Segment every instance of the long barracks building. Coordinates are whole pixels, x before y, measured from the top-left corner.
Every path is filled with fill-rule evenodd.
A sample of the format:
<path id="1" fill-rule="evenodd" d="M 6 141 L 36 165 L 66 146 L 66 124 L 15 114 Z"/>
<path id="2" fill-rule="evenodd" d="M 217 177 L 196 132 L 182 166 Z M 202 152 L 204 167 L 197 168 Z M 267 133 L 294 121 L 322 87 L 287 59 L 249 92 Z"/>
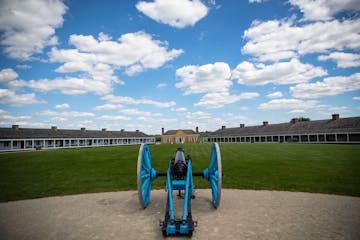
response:
<path id="1" fill-rule="evenodd" d="M 224 126 L 220 129 L 207 135 L 207 142 L 220 142 L 253 143 L 261 142 L 264 143 L 280 143 L 284 142 L 299 143 L 360 143 L 360 117 L 340 118 L 339 114 L 333 114 L 331 119 L 311 121 L 300 121 L 296 117 L 287 123 L 274 124 L 270 124 L 265 120 L 262 125 L 245 127 L 244 123 L 239 125 L 241 126 L 234 128 L 227 128 Z"/>
<path id="2" fill-rule="evenodd" d="M 84 127 L 79 130 L 69 130 L 59 129 L 54 126 L 49 129 L 41 129 L 21 128 L 17 125 L 13 125 L 12 128 L 0 128 L 0 151 L 16 151 L 36 149 L 45 149 L 68 148 L 93 147 L 119 145 L 127 145 L 145 143 L 155 143 L 155 138 L 137 130 L 135 131 L 107 131 L 105 128 L 101 130 L 86 130 Z"/>

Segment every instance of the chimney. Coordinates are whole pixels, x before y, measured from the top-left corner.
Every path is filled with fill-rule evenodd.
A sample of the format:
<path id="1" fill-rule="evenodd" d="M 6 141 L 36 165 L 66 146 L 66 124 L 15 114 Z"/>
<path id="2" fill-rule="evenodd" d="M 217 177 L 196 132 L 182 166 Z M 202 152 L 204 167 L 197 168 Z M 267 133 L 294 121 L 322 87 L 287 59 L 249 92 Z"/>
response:
<path id="1" fill-rule="evenodd" d="M 126 130 L 122 129 L 121 128 L 121 132 L 124 132 Z"/>
<path id="2" fill-rule="evenodd" d="M 162 135 L 164 135 L 164 128 L 162 128 Z"/>
<path id="3" fill-rule="evenodd" d="M 339 114 L 332 114 L 332 120 L 338 120 L 339 118 Z"/>
<path id="4" fill-rule="evenodd" d="M 240 124 L 240 128 L 245 128 L 245 124 Z"/>
<path id="5" fill-rule="evenodd" d="M 196 133 L 199 133 L 199 129 L 197 125 L 196 128 Z"/>
<path id="6" fill-rule="evenodd" d="M 292 118 L 290 122 L 293 124 L 297 123 L 299 119 L 297 118 Z"/>
<path id="7" fill-rule="evenodd" d="M 81 132 L 85 132 L 86 130 L 87 129 L 83 127 L 79 130 L 81 130 Z"/>
<path id="8" fill-rule="evenodd" d="M 53 126 L 52 125 L 51 130 L 56 131 L 57 131 L 57 126 Z"/>
<path id="9" fill-rule="evenodd" d="M 225 129 L 226 127 L 224 124 L 221 128 L 221 129 Z"/>
<path id="10" fill-rule="evenodd" d="M 139 130 L 136 130 L 136 132 L 139 132 Z"/>
<path id="11" fill-rule="evenodd" d="M 102 128 L 102 131 L 105 132 L 108 130 L 106 128 Z"/>
<path id="12" fill-rule="evenodd" d="M 263 126 L 265 126 L 263 127 L 268 126 L 268 121 L 263 121 Z"/>
<path id="13" fill-rule="evenodd" d="M 12 125 L 12 129 L 14 130 L 18 130 L 19 129 L 19 125 Z"/>

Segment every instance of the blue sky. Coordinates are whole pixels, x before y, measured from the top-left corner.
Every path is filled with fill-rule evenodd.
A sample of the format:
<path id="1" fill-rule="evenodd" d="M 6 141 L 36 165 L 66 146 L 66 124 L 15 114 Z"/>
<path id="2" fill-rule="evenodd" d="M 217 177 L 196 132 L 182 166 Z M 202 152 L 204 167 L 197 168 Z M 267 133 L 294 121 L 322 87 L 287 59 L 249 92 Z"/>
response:
<path id="1" fill-rule="evenodd" d="M 80 1 L 38 0 L 20 1 L 4 0 L 0 6 L 0 126 L 5 128 L 18 123 L 20 127 L 47 128 L 54 126 L 69 129 L 84 127 L 88 129 L 134 130 L 138 129 L 150 134 L 159 134 L 162 126 L 166 129 L 196 129 L 214 131 L 222 126 L 235 127 L 242 123 L 246 125 L 258 125 L 265 121 L 272 123 L 286 122 L 295 117 L 307 117 L 314 120 L 330 118 L 332 113 L 339 113 L 341 117 L 360 116 L 360 7 L 356 0 L 337 1 L 307 0 L 274 1 L 270 0 L 228 1 L 213 0 L 193 1 L 184 0 L 120 1 Z"/>

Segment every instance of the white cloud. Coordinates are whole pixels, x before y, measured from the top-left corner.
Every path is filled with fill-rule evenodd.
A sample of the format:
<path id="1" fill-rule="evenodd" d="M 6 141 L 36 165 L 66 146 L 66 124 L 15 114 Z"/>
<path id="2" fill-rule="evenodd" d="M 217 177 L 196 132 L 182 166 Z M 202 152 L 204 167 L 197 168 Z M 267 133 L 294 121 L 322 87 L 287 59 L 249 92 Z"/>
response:
<path id="1" fill-rule="evenodd" d="M 73 95 L 84 94 L 90 92 L 100 95 L 109 94 L 113 89 L 111 83 L 112 82 L 100 81 L 89 78 L 83 78 L 70 77 L 66 78 L 57 78 L 52 80 L 50 79 L 45 79 L 25 81 L 19 80 L 13 81 L 9 83 L 9 87 L 28 87 L 41 92 L 47 92 L 57 90 L 64 94 Z"/>
<path id="2" fill-rule="evenodd" d="M 44 47 L 51 45 L 57 44 L 57 38 L 55 35 L 55 29 L 61 26 L 63 22 L 63 16 L 67 9 L 63 2 L 58 0 L 29 0 L 23 1 L 3 0 L 0 5 L 0 29 L 3 33 L 1 37 L 0 43 L 4 48 L 5 53 L 12 58 L 22 60 L 29 60 L 34 54 L 41 53 Z"/>
<path id="3" fill-rule="evenodd" d="M 151 112 L 143 111 L 136 109 L 121 109 L 119 112 L 125 115 L 136 115 L 145 116 L 147 117 L 152 115 Z"/>
<path id="4" fill-rule="evenodd" d="M 180 112 L 186 112 L 187 110 L 188 109 L 184 107 L 180 107 L 178 108 L 174 108 L 170 109 L 173 111 Z"/>
<path id="5" fill-rule="evenodd" d="M 153 2 L 149 2 L 141 1 L 136 4 L 136 8 L 141 12 L 156 21 L 162 23 L 167 24 L 173 27 L 179 28 L 183 28 L 189 26 L 194 26 L 196 23 L 207 15 L 208 11 L 207 7 L 199 0 L 170 0 L 172 1 L 164 0 L 156 0 Z"/>
<path id="6" fill-rule="evenodd" d="M 94 110 L 117 110 L 123 108 L 123 105 L 118 104 L 114 104 L 108 103 L 107 104 L 101 105 L 95 107 Z"/>
<path id="7" fill-rule="evenodd" d="M 31 69 L 32 67 L 30 65 L 24 64 L 20 64 L 16 65 L 16 68 L 23 70 Z"/>
<path id="8" fill-rule="evenodd" d="M 211 118 L 211 114 L 206 112 L 198 111 L 194 112 L 188 112 L 185 116 L 186 118 L 191 119 L 197 120 L 200 119 L 207 119 Z"/>
<path id="9" fill-rule="evenodd" d="M 321 61 L 332 60 L 337 62 L 337 67 L 340 68 L 359 67 L 360 65 L 360 54 L 351 53 L 339 52 L 334 52 L 327 55 L 322 55 L 317 58 Z"/>
<path id="10" fill-rule="evenodd" d="M 318 101 L 314 100 L 310 100 L 306 101 L 298 99 L 273 99 L 268 102 L 260 104 L 258 108 L 261 109 L 267 109 L 265 110 L 274 109 L 305 109 L 316 108 L 318 103 Z"/>
<path id="11" fill-rule="evenodd" d="M 213 64 L 208 64 L 200 66 L 191 65 L 185 66 L 176 70 L 176 76 L 182 80 L 174 85 L 178 88 L 185 89 L 184 95 L 187 95 L 197 93 L 220 92 L 226 92 L 232 84 L 232 81 L 229 79 L 231 75 L 230 68 L 228 64 L 223 62 L 217 62 Z"/>
<path id="12" fill-rule="evenodd" d="M 160 83 L 155 87 L 159 89 L 159 88 L 163 88 L 167 86 L 167 84 L 165 83 Z"/>
<path id="13" fill-rule="evenodd" d="M 36 95 L 34 93 L 24 94 L 17 94 L 13 91 L 8 89 L 0 89 L 0 104 L 2 104 L 14 106 L 18 107 L 27 105 L 40 104 L 45 102 L 36 99 Z"/>
<path id="14" fill-rule="evenodd" d="M 304 19 L 309 20 L 328 20 L 333 19 L 334 15 L 344 10 L 352 10 L 356 11 L 360 10 L 360 5 L 358 0 L 340 0 L 342 1 L 336 0 L 289 0 L 290 4 L 299 7 L 301 11 L 304 15 Z"/>
<path id="15" fill-rule="evenodd" d="M 70 112 L 58 112 L 50 110 L 46 110 L 39 112 L 38 115 L 43 116 L 61 117 L 66 118 L 72 118 L 89 117 L 94 117 L 95 115 L 95 114 L 88 112 L 68 111 Z"/>
<path id="16" fill-rule="evenodd" d="M 144 69 L 140 64 L 136 64 L 134 65 L 133 65 L 127 68 L 125 72 L 128 76 L 132 76 L 143 71 Z"/>
<path id="17" fill-rule="evenodd" d="M 94 68 L 93 66 L 100 63 L 113 66 L 116 68 L 123 67 L 130 67 L 129 73 L 133 74 L 147 68 L 155 69 L 161 67 L 167 62 L 177 57 L 184 52 L 182 49 L 174 49 L 168 50 L 168 43 L 165 41 L 154 40 L 151 35 L 141 31 L 139 32 L 123 34 L 117 41 L 103 40 L 98 40 L 90 35 L 71 35 L 69 41 L 71 45 L 75 46 L 75 49 L 61 49 L 53 48 L 49 54 L 49 57 L 52 62 L 62 62 L 64 63 L 57 71 L 62 72 L 90 71 Z"/>
<path id="18" fill-rule="evenodd" d="M 54 107 L 57 109 L 66 109 L 70 108 L 70 105 L 66 103 L 61 104 L 57 105 Z"/>
<path id="19" fill-rule="evenodd" d="M 181 54 L 184 50 L 174 49 L 168 50 L 168 43 L 152 39 L 152 36 L 142 32 L 123 34 L 117 41 L 111 41 L 109 36 L 103 33 L 99 33 L 99 39 L 95 39 L 93 36 L 75 35 L 70 36 L 69 43 L 76 47 L 75 49 L 62 49 L 52 48 L 49 54 L 49 58 L 50 62 L 58 63 L 64 63 L 56 69 L 56 72 L 63 73 L 76 73 L 80 76 L 67 76 L 54 79 L 45 79 L 26 81 L 18 81 L 11 84 L 18 87 L 26 86 L 36 90 L 46 92 L 54 90 L 59 90 L 64 94 L 82 94 L 90 92 L 100 95 L 110 94 L 113 90 L 113 84 L 125 84 L 113 73 L 118 69 L 122 67 L 127 67 L 126 73 L 131 75 L 149 68 L 154 69 L 163 66 L 166 62 L 175 58 Z"/>
<path id="20" fill-rule="evenodd" d="M 299 84 L 289 88 L 293 96 L 299 98 L 318 98 L 324 96 L 330 96 L 352 91 L 360 90 L 360 73 L 355 73 L 349 76 L 340 76 L 330 77 L 324 78 L 324 80 L 313 83 L 309 83 Z"/>
<path id="21" fill-rule="evenodd" d="M 62 123 L 67 122 L 70 120 L 68 118 L 60 117 L 55 117 L 51 118 L 51 121 L 56 122 L 61 122 Z"/>
<path id="22" fill-rule="evenodd" d="M 0 84 L 2 83 L 6 83 L 10 81 L 15 80 L 18 76 L 18 75 L 14 70 L 10 68 L 5 68 L 7 69 L 2 69 L 0 72 Z"/>
<path id="23" fill-rule="evenodd" d="M 238 95 L 232 95 L 228 92 L 214 92 L 212 93 L 208 93 L 203 96 L 198 103 L 193 104 L 198 107 L 204 107 L 208 109 L 212 109 L 219 108 L 223 107 L 224 105 L 234 103 L 243 99 L 251 99 L 259 96 L 259 94 L 254 92 L 242 93 Z"/>
<path id="24" fill-rule="evenodd" d="M 298 59 L 293 59 L 288 62 L 277 62 L 273 64 L 269 65 L 260 64 L 256 65 L 247 61 L 240 63 L 232 73 L 232 79 L 238 79 L 238 84 L 253 85 L 263 85 L 271 83 L 274 84 L 288 84 L 301 83 L 306 82 L 314 78 L 326 75 L 328 73 L 320 67 L 316 67 L 310 64 L 305 64 L 301 63 Z"/>
<path id="25" fill-rule="evenodd" d="M 278 91 L 271 93 L 266 96 L 269 98 L 279 98 L 283 96 L 282 92 Z"/>
<path id="26" fill-rule="evenodd" d="M 307 112 L 303 109 L 297 109 L 289 111 L 286 113 L 291 114 L 299 113 L 303 113 Z"/>
<path id="27" fill-rule="evenodd" d="M 360 96 L 358 96 L 356 97 L 351 98 L 354 100 L 360 100 Z"/>
<path id="28" fill-rule="evenodd" d="M 128 104 L 138 105 L 140 104 L 153 105 L 160 108 L 165 108 L 174 106 L 177 104 L 173 101 L 167 102 L 161 102 L 148 99 L 144 98 L 140 99 L 135 99 L 131 97 L 124 96 L 120 96 L 109 95 L 102 97 L 102 100 L 105 100 L 109 102 L 109 103 Z"/>
<path id="29" fill-rule="evenodd" d="M 250 4 L 251 3 L 260 3 L 266 0 L 248 0 Z"/>
<path id="30" fill-rule="evenodd" d="M 360 48 L 360 19 L 352 19 L 343 21 L 335 20 L 324 22 L 318 22 L 300 26 L 296 26 L 292 20 L 285 21 L 274 20 L 264 22 L 254 21 L 251 27 L 244 32 L 243 37 L 248 40 L 242 49 L 242 54 L 250 54 L 255 56 L 261 61 L 266 61 L 270 60 L 275 61 L 291 58 L 311 53 L 318 53 L 327 52 L 333 50 L 343 51 L 345 49 L 359 50 Z"/>
<path id="31" fill-rule="evenodd" d="M 124 116 L 119 115 L 119 116 L 104 115 L 97 118 L 97 119 L 105 121 L 117 121 L 126 120 L 130 120 L 131 118 Z"/>
<path id="32" fill-rule="evenodd" d="M 26 120 L 31 119 L 31 116 L 15 116 L 10 113 L 10 112 L 0 109 L 0 124 L 3 125 L 10 125 L 22 121 Z"/>

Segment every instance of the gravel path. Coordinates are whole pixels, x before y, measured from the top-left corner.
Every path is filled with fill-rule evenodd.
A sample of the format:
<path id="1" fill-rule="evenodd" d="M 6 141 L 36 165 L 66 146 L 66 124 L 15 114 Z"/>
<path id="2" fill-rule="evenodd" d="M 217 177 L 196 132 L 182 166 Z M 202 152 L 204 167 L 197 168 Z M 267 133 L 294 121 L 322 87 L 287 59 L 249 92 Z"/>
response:
<path id="1" fill-rule="evenodd" d="M 223 189 L 222 198 L 219 209 L 215 210 L 210 206 L 210 190 L 197 190 L 197 195 L 192 205 L 194 219 L 198 221 L 198 226 L 194 232 L 193 239 L 338 239 L 360 239 L 360 198 L 332 195 L 269 191 L 235 190 Z M 0 239 L 57 239 L 61 240 L 70 239 L 161 239 L 162 236 L 158 221 L 163 218 L 165 206 L 166 193 L 162 190 L 151 191 L 151 203 L 148 208 L 144 210 L 140 209 L 136 192 L 132 191 L 77 195 L 0 203 Z M 182 207 L 179 208 L 180 200 L 174 199 L 180 213 Z"/>

